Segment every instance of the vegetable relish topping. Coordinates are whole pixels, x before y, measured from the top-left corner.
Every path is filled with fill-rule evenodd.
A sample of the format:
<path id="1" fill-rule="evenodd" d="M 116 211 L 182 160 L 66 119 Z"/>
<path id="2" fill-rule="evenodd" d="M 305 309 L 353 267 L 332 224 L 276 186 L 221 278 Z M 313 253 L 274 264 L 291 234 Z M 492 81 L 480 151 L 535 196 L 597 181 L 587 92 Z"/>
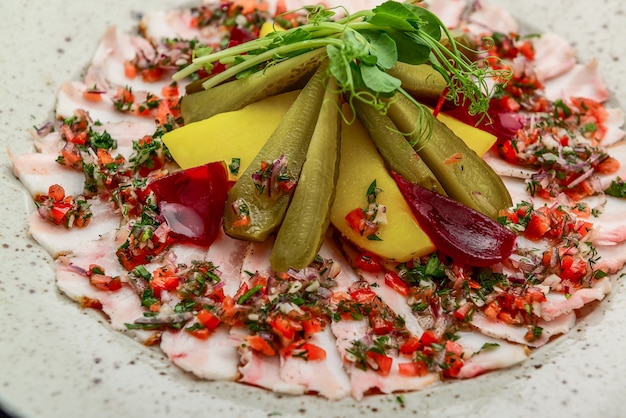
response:
<path id="1" fill-rule="evenodd" d="M 121 220 L 118 229 L 105 238 L 115 242 L 113 268 L 98 261 L 79 267 L 69 255 L 58 259 L 73 273 L 87 280 L 97 297 L 84 297 L 81 305 L 107 311 L 100 299 L 129 292 L 141 314 L 123 321 L 124 331 L 143 337 L 147 345 L 168 338 L 189 338 L 191 345 L 227 334 L 229 343 L 220 344 L 238 351 L 238 374 L 258 360 L 320 364 L 337 356 L 347 373 L 355 376 L 464 378 L 488 371 L 478 359 L 506 346 L 527 355 L 527 347 L 540 347 L 552 338 L 551 319 L 573 317 L 578 292 L 601 289 L 614 269 L 603 263 L 595 241 L 603 231 L 596 227 L 601 211 L 584 200 L 591 196 L 625 198 L 626 188 L 618 176 L 605 191 L 598 175 L 615 175 L 621 166 L 601 144 L 607 133 L 607 111 L 599 100 L 588 98 L 550 99 L 532 66 L 535 54 L 532 38 L 512 33 L 467 33 L 476 49 L 439 41 L 452 35 L 441 21 L 424 6 L 388 1 L 373 9 L 337 17 L 337 11 L 318 6 L 288 12 L 280 6 L 273 17 L 265 3 L 223 2 L 217 8 L 207 5 L 186 9 L 187 25 L 200 34 L 216 31 L 216 41 L 170 38 L 149 41 L 154 54 L 139 53 L 122 64 L 128 81 L 165 84 L 157 95 L 125 85 L 92 86 L 83 91 L 84 104 L 103 106 L 134 122 L 154 121 L 150 134 L 141 133 L 126 146 L 112 133 L 116 126 L 94 119 L 86 109 L 38 129 L 39 138 L 58 135 L 57 165 L 84 176 L 84 190 L 71 196 L 57 183 L 35 199 L 40 217 L 61 228 L 87 228 L 95 221 L 92 209 L 103 204 Z M 385 259 L 352 243 L 331 225 L 318 255 L 306 268 L 274 272 L 264 252 L 274 238 L 261 243 L 236 240 L 223 233 L 224 212 L 235 215 L 234 226 L 242 229 L 254 227 L 252 199 L 291 197 L 304 180 L 289 171 L 295 159 L 283 153 L 252 166 L 253 197 L 226 201 L 233 184 L 227 177 L 244 171 L 240 157 L 181 170 L 162 139 L 171 130 L 186 128 L 179 84 L 192 82 L 208 89 L 232 78 L 241 79 L 267 71 L 301 53 L 323 47 L 331 74 L 348 106 L 357 99 L 386 112 L 393 106 L 395 93 L 429 113 L 387 70 L 399 63 L 426 64 L 442 73 L 446 83 L 437 110 L 472 122 L 498 136 L 491 153 L 510 165 L 527 169 L 527 199 L 497 210 L 492 218 L 433 192 L 414 189 L 415 184 L 392 174 L 411 211 L 418 205 L 436 234 L 452 236 L 435 250 L 403 260 Z M 392 187 L 379 188 L 376 178 L 341 219 L 357 234 L 378 245 L 384 231 L 395 222 L 384 198 Z M 441 163 L 447 170 L 469 170 L 470 150 L 448 154 Z M 463 337 L 480 332 L 500 339 L 482 337 L 480 348 L 470 351 Z M 447 216 L 467 217 L 446 231 L 434 224 Z M 482 222 L 493 229 L 491 235 L 473 236 L 473 225 Z M 284 29 L 259 38 L 263 24 L 270 21 Z M 471 197 L 484 202 L 489 198 L 472 191 Z M 477 254 L 477 247 L 500 243 Z M 421 161 L 418 150 L 410 158 Z M 374 385 L 363 391 L 382 389 Z M 335 345 L 323 344 L 330 337 Z"/>

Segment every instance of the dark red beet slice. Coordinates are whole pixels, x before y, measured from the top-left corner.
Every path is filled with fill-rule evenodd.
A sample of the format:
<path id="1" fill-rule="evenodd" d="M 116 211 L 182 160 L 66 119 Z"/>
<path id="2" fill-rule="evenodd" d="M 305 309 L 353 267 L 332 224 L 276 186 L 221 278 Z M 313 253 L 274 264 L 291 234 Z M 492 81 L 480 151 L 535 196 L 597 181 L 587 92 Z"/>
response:
<path id="1" fill-rule="evenodd" d="M 221 162 L 217 162 L 176 172 L 160 178 L 149 184 L 149 188 L 155 193 L 161 215 L 164 217 L 174 236 L 181 240 L 204 246 L 210 245 L 215 239 L 221 226 L 222 218 L 228 190 L 228 177 L 225 165 Z"/>
<path id="2" fill-rule="evenodd" d="M 409 182 L 396 173 L 392 173 L 393 177 L 419 224 L 441 253 L 450 257 L 457 263 L 480 267 L 486 267 L 497 263 L 507 258 L 511 254 L 515 244 L 516 235 L 512 232 L 488 217 L 453 200 L 423 188 L 418 185 Z"/>

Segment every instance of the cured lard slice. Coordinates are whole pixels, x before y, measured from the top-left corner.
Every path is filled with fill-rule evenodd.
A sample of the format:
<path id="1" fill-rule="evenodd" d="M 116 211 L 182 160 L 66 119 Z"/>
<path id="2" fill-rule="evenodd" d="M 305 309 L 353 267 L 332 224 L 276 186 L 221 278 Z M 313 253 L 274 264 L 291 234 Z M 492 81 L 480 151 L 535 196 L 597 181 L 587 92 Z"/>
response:
<path id="1" fill-rule="evenodd" d="M 496 370 L 510 367 L 526 360 L 529 354 L 529 349 L 524 345 L 515 344 L 509 343 L 500 339 L 495 339 L 478 333 L 462 331 L 458 333 L 459 338 L 455 342 L 463 347 L 463 356 L 464 363 L 458 376 L 460 378 L 471 378 L 485 373 L 492 370 Z"/>
<path id="2" fill-rule="evenodd" d="M 499 320 L 493 320 L 479 313 L 475 313 L 470 322 L 473 327 L 485 335 L 495 338 L 529 346 L 535 348 L 543 346 L 553 337 L 566 333 L 573 328 L 576 322 L 576 317 L 575 313 L 570 311 L 548 321 L 542 319 L 537 322 L 536 326 L 542 329 L 541 335 L 534 340 L 528 341 L 526 337 L 529 331 L 528 327 L 508 324 Z"/>
<path id="3" fill-rule="evenodd" d="M 29 232 L 33 237 L 54 259 L 60 255 L 69 253 L 80 252 L 84 245 L 88 242 L 97 240 L 111 231 L 119 228 L 121 219 L 118 215 L 114 214 L 109 205 L 100 201 L 97 197 L 89 200 L 93 216 L 88 226 L 81 228 L 72 228 L 68 229 L 62 226 L 53 224 L 45 220 L 36 212 L 32 213 L 29 220 Z"/>
<path id="4" fill-rule="evenodd" d="M 161 336 L 160 348 L 174 364 L 182 369 L 190 372 L 202 379 L 234 381 L 238 377 L 239 355 L 235 345 L 226 326 L 220 326 L 205 340 L 199 339 L 184 331 L 165 331 Z"/>
<path id="5" fill-rule="evenodd" d="M 307 392 L 315 393 L 331 400 L 338 400 L 349 396 L 351 389 L 350 379 L 344 368 L 343 359 L 337 349 L 336 339 L 327 325 L 322 331 L 311 334 L 307 341 L 325 350 L 326 358 L 322 360 L 305 360 L 301 358 L 290 356 L 281 356 L 281 365 L 279 374 L 283 381 L 291 384 L 304 386 Z"/>
<path id="6" fill-rule="evenodd" d="M 44 153 L 36 153 L 17 155 L 10 153 L 14 175 L 20 180 L 31 196 L 43 195 L 47 194 L 50 186 L 54 184 L 58 184 L 62 186 L 68 195 L 78 195 L 84 193 L 84 182 L 85 178 L 83 173 L 56 163 L 57 155 Z"/>

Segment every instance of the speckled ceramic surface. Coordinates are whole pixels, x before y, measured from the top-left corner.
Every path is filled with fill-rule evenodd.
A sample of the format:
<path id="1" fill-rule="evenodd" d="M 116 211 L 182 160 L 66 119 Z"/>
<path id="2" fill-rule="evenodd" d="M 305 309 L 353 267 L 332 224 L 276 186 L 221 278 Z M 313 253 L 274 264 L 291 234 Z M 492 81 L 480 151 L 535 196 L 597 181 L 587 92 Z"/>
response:
<path id="1" fill-rule="evenodd" d="M 404 407 L 392 396 L 374 396 L 359 403 L 349 400 L 333 403 L 310 397 L 286 397 L 238 385 L 199 381 L 173 367 L 159 354 L 110 329 L 95 313 L 82 311 L 55 289 L 51 259 L 27 234 L 27 214 L 31 209 L 28 197 L 12 174 L 6 148 L 20 154 L 33 149 L 27 128 L 45 120 L 53 109 L 57 87 L 62 80 L 78 78 L 106 27 L 112 23 L 130 31 L 140 10 L 169 8 L 181 3 L 173 0 L 106 0 L 36 0 L 25 2 L 4 0 L 0 2 L 2 49 L 0 56 L 0 197 L 0 265 L 4 268 L 0 280 L 0 405 L 21 417 L 124 417 L 209 416 L 240 417 L 297 416 L 318 417 L 457 416 L 598 416 L 609 417 L 626 416 L 624 361 L 626 349 L 626 282 L 618 283 L 609 297 L 579 323 L 572 332 L 541 349 L 521 366 L 462 382 L 455 382 L 404 396 Z M 571 39 L 583 62 L 597 56 L 604 79 L 618 102 L 626 104 L 626 61 L 623 41 L 626 37 L 626 6 L 622 0 L 600 0 L 592 3 L 555 0 L 491 0 L 509 9 L 513 15 L 534 29 L 554 31 Z"/>

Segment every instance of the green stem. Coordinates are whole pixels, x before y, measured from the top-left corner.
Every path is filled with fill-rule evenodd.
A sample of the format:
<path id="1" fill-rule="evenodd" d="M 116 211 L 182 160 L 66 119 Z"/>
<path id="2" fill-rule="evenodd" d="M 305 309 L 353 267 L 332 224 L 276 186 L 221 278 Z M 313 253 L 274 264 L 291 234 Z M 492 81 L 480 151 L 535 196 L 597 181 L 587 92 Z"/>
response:
<path id="1" fill-rule="evenodd" d="M 271 60 L 277 55 L 287 55 L 297 51 L 320 48 L 332 44 L 340 46 L 342 45 L 341 41 L 334 38 L 319 39 L 308 40 L 286 45 L 272 49 L 258 55 L 249 56 L 250 58 L 215 75 L 203 83 L 204 89 L 209 89 L 235 76 L 241 72 Z"/>
<path id="2" fill-rule="evenodd" d="M 273 39 L 271 38 L 260 38 L 255 40 L 232 47 L 201 57 L 195 58 L 190 65 L 179 71 L 172 76 L 173 80 L 178 81 L 192 74 L 199 69 L 206 65 L 227 57 L 239 55 L 253 50 L 267 47 L 272 43 Z"/>

